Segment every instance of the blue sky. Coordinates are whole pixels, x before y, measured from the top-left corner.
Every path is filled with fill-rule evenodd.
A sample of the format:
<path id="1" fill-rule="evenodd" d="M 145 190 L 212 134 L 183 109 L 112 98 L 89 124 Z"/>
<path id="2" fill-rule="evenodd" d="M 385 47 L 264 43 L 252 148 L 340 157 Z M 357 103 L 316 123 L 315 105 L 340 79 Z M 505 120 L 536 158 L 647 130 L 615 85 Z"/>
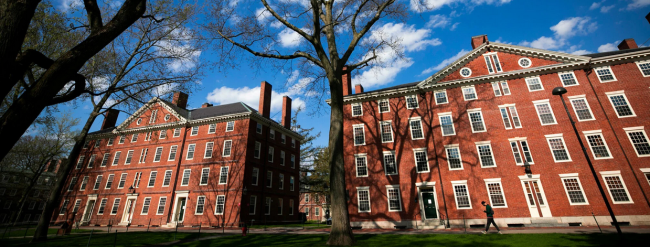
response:
<path id="1" fill-rule="evenodd" d="M 648 46 L 650 37 L 650 24 L 644 19 L 650 10 L 650 0 L 606 0 L 602 1 L 552 0 L 539 1 L 523 0 L 425 0 L 429 4 L 434 4 L 430 11 L 418 12 L 412 10 L 406 23 L 382 23 L 377 27 L 401 38 L 406 58 L 388 65 L 359 71 L 353 78 L 353 84 L 361 83 L 367 91 L 423 80 L 465 53 L 471 50 L 470 37 L 486 33 L 490 41 L 513 44 L 577 54 L 585 54 L 615 50 L 620 40 L 633 37 L 639 45 Z M 329 112 L 325 110 L 310 115 L 319 103 L 322 109 L 327 109 L 326 103 L 309 100 L 304 93 L 284 86 L 297 83 L 302 79 L 299 74 L 281 71 L 254 71 L 243 63 L 240 68 L 231 70 L 226 74 L 208 70 L 201 82 L 201 88 L 192 93 L 189 100 L 189 108 L 196 108 L 205 102 L 220 104 L 242 101 L 257 108 L 260 82 L 264 80 L 274 85 L 272 109 L 272 118 L 280 120 L 281 95 L 288 95 L 294 99 L 294 106 L 301 105 L 307 108 L 298 120 L 303 127 L 313 127 L 322 133 L 316 144 L 326 146 L 329 127 Z M 282 46 L 290 50 L 297 43 L 292 33 L 277 33 Z M 81 105 L 75 108 L 75 116 L 85 121 L 89 112 Z M 201 55 L 208 60 L 213 60 L 215 54 L 207 48 Z M 103 119 L 97 118 L 92 130 L 98 130 Z M 260 4 L 250 0 L 238 0 L 254 7 Z M 78 0 L 59 0 L 60 7 Z M 122 112 L 118 123 L 126 118 Z M 408 5 L 410 1 L 402 0 Z"/>

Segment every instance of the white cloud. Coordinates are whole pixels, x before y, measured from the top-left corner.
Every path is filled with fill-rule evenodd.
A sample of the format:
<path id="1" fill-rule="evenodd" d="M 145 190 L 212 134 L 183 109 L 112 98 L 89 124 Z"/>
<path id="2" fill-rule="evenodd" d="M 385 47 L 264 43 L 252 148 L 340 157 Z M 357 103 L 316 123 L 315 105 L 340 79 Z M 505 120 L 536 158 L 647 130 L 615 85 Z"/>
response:
<path id="1" fill-rule="evenodd" d="M 399 60 L 393 63 L 388 66 L 379 66 L 373 67 L 363 72 L 358 76 L 354 77 L 353 81 L 357 84 L 361 84 L 365 89 L 386 84 L 394 81 L 395 78 L 399 72 L 404 69 L 409 67 L 414 63 L 409 58 L 407 61 Z"/>
<path id="2" fill-rule="evenodd" d="M 248 88 L 250 87 L 232 88 L 224 86 L 223 87 L 217 88 L 208 94 L 207 99 L 208 102 L 220 105 L 221 104 L 227 104 L 239 102 L 245 103 L 253 108 L 257 109 L 259 105 L 260 87 Z M 304 107 L 305 103 L 298 95 L 288 92 L 278 92 L 273 89 L 271 99 L 271 112 L 277 112 L 282 110 L 282 99 L 284 95 L 292 97 L 292 109 L 296 109 L 301 106 Z"/>
<path id="3" fill-rule="evenodd" d="M 593 53 L 593 52 L 586 50 L 575 50 L 577 51 L 570 52 L 570 54 L 577 55 L 582 55 L 589 54 Z"/>
<path id="4" fill-rule="evenodd" d="M 431 28 L 443 28 L 449 25 L 452 19 L 443 15 L 437 14 L 438 15 L 434 15 L 430 16 L 429 20 L 426 24 L 426 27 Z"/>
<path id="5" fill-rule="evenodd" d="M 198 60 L 201 54 L 201 50 L 200 50 L 185 41 L 193 39 L 191 31 L 187 29 L 176 29 L 165 40 L 161 40 L 156 46 L 157 52 L 166 56 L 176 58 L 167 64 L 168 68 L 174 72 L 177 72 L 195 67 Z"/>
<path id="6" fill-rule="evenodd" d="M 279 41 L 281 46 L 287 48 L 295 47 L 299 46 L 303 39 L 303 37 L 298 33 L 288 28 L 283 29 L 278 35 Z"/>
<path id="7" fill-rule="evenodd" d="M 604 4 L 605 0 L 598 2 L 593 2 L 589 9 L 592 10 L 598 9 L 602 4 L 603 2 Z"/>
<path id="8" fill-rule="evenodd" d="M 420 75 L 428 75 L 438 71 L 442 69 L 451 63 L 457 60 L 469 52 L 469 51 L 464 49 L 460 51 L 460 52 L 453 56 L 444 60 L 440 63 L 437 65 L 424 70 Z"/>
<path id="9" fill-rule="evenodd" d="M 576 35 L 584 35 L 594 31 L 597 29 L 597 22 L 591 22 L 591 17 L 574 17 L 567 19 L 563 20 L 558 23 L 550 28 L 554 32 L 556 36 L 563 38 L 568 38 L 572 37 Z"/>
<path id="10" fill-rule="evenodd" d="M 563 46 L 564 44 L 564 40 L 562 39 L 556 39 L 552 37 L 547 37 L 543 36 L 539 38 L 538 39 L 531 42 L 525 41 L 521 42 L 519 45 L 523 46 L 527 46 L 535 48 L 548 50 L 557 49 Z"/>
<path id="11" fill-rule="evenodd" d="M 407 51 L 419 51 L 425 49 L 428 45 L 435 46 L 442 44 L 439 38 L 427 39 L 431 34 L 431 30 L 427 29 L 416 29 L 414 25 L 409 26 L 402 23 L 395 24 L 393 23 L 388 23 L 372 32 L 369 39 L 378 42 L 382 40 L 393 40 L 397 39 L 401 40 L 401 44 L 405 49 Z"/>
<path id="12" fill-rule="evenodd" d="M 511 0 L 410 0 L 410 9 L 414 11 L 419 12 L 433 11 L 441 8 L 445 6 L 455 6 L 461 4 L 463 4 L 469 7 L 473 7 L 479 5 L 486 4 L 490 5 L 491 4 L 498 5 L 505 4 L 511 2 Z"/>
<path id="13" fill-rule="evenodd" d="M 627 7 L 627 10 L 631 10 L 640 8 L 645 7 L 649 5 L 650 5 L 650 0 L 632 0 L 632 3 L 629 3 Z"/>
<path id="14" fill-rule="evenodd" d="M 620 41 L 616 41 L 612 43 L 607 43 L 599 46 L 598 48 L 598 52 L 605 52 L 614 51 L 618 50 L 617 45 L 619 42 Z"/>
<path id="15" fill-rule="evenodd" d="M 264 7 L 257 9 L 255 13 L 258 21 L 263 23 L 267 22 L 267 20 L 273 17 L 271 13 L 268 11 L 267 11 L 265 7 Z"/>
<path id="16" fill-rule="evenodd" d="M 60 8 L 63 12 L 67 12 L 71 10 L 72 9 L 83 6 L 83 1 L 81 0 L 61 0 L 60 7 Z"/>
<path id="17" fill-rule="evenodd" d="M 610 12 L 608 11 L 615 7 L 615 5 L 611 5 L 609 6 L 605 6 L 601 7 L 600 11 L 601 13 L 605 13 Z"/>

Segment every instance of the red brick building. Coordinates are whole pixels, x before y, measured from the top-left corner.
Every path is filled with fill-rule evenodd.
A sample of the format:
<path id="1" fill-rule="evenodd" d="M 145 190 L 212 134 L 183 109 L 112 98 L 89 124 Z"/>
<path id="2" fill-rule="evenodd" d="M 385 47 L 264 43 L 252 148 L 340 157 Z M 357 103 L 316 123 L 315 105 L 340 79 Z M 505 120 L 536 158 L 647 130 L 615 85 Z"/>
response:
<path id="1" fill-rule="evenodd" d="M 486 216 L 481 201 L 489 202 L 495 210 L 495 221 L 501 226 L 567 226 L 571 223 L 595 225 L 593 213 L 600 224 L 608 225 L 611 220 L 560 98 L 551 94 L 554 87 L 564 87 L 569 91 L 564 96 L 568 108 L 619 222 L 628 222 L 632 225 L 650 225 L 650 146 L 646 128 L 650 125 L 650 47 L 638 48 L 633 39 L 624 40 L 617 51 L 582 56 L 499 43 L 489 42 L 486 35 L 472 37 L 472 51 L 423 81 L 367 92 L 358 84 L 353 95 L 349 75 L 344 77 L 344 151 L 347 189 L 350 197 L 348 208 L 353 226 L 370 227 L 441 227 L 448 222 L 452 226 L 484 224 Z M 526 175 L 523 164 L 529 162 L 533 174 Z"/>
<path id="2" fill-rule="evenodd" d="M 150 225 L 173 226 L 177 223 L 187 226 L 199 225 L 208 226 L 237 226 L 241 222 L 298 222 L 299 186 L 298 188 L 300 142 L 303 138 L 291 129 L 290 123 L 291 109 L 291 99 L 285 96 L 283 100 L 281 125 L 269 118 L 271 103 L 271 85 L 262 81 L 259 112 L 242 102 L 216 106 L 207 103 L 197 109 L 186 109 L 188 95 L 176 92 L 171 103 L 155 97 L 115 128 L 118 111 L 109 111 L 100 130 L 89 135 L 89 140 L 76 161 L 76 166 L 67 181 L 63 199 L 55 221 L 73 220 L 92 225 Z"/>

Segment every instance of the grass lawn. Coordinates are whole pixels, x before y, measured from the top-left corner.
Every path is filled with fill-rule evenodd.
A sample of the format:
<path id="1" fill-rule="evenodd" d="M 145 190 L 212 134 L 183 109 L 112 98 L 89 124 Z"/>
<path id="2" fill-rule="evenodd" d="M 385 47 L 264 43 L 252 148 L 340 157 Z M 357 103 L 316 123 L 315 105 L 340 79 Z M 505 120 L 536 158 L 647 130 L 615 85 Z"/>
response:
<path id="1" fill-rule="evenodd" d="M 304 226 L 307 230 L 307 228 L 312 229 L 329 228 L 331 227 L 325 224 L 309 223 L 305 223 Z M 265 227 L 270 228 L 275 228 L 294 227 L 303 227 L 303 224 L 285 224 L 281 225 L 268 225 Z M 248 226 L 253 229 L 260 229 L 264 228 L 264 225 L 254 225 L 251 227 L 252 226 Z"/>
<path id="2" fill-rule="evenodd" d="M 126 247 L 127 246 L 139 246 L 155 244 L 159 243 L 170 242 L 174 240 L 174 232 L 127 232 L 129 233 L 120 232 L 117 236 L 116 246 Z M 29 235 L 27 239 L 2 239 L 2 243 L 1 246 L 33 246 L 62 247 L 85 246 L 88 244 L 89 234 L 79 234 L 77 235 L 73 235 L 49 238 L 48 242 L 33 244 L 27 244 L 30 240 Z M 115 239 L 115 233 L 109 234 L 103 233 L 101 234 L 93 234 L 89 246 L 113 246 Z M 196 238 L 199 234 L 195 233 L 179 233 L 175 236 L 177 240 L 190 239 Z M 212 234 L 201 233 L 201 237 L 205 237 Z"/>
<path id="3" fill-rule="evenodd" d="M 5 233 L 5 229 L 0 229 L 0 230 L 4 235 L 5 238 L 10 237 L 21 237 L 25 236 L 25 233 L 26 229 L 24 228 L 12 228 L 10 232 L 8 231 Z M 82 229 L 78 229 L 78 230 L 73 228 L 71 232 L 72 233 L 88 233 L 92 230 Z M 35 227 L 34 227 L 27 229 L 27 238 L 34 235 L 35 231 Z M 49 230 L 48 228 L 48 235 L 51 234 L 56 234 L 58 229 L 54 228 L 50 228 Z M 100 230 L 95 230 L 95 233 L 99 231 Z M 1 233 L 0 236 L 2 236 Z"/>
<path id="4" fill-rule="evenodd" d="M 380 246 L 384 247 L 393 246 L 463 246 L 471 247 L 482 246 L 523 246 L 527 247 L 544 246 L 610 246 L 620 245 L 617 234 L 512 234 L 502 235 L 492 234 L 486 235 L 468 234 L 432 234 L 426 235 L 358 234 L 354 236 L 357 241 L 356 246 Z M 194 246 L 198 247 L 219 246 L 323 246 L 327 240 L 328 235 L 275 235 L 251 234 L 247 237 L 231 236 L 197 242 L 189 242 L 176 246 Z M 646 246 L 650 234 L 626 234 L 627 242 L 624 246 Z"/>

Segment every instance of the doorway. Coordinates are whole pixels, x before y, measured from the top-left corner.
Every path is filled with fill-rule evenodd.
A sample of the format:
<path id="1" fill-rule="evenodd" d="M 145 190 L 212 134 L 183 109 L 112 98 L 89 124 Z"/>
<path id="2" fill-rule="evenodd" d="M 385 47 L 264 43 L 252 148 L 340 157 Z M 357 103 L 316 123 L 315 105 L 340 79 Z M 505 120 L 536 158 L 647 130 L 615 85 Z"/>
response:
<path id="1" fill-rule="evenodd" d="M 135 199 L 127 199 L 121 223 L 130 223 L 133 216 L 133 212 L 135 207 Z"/>
<path id="2" fill-rule="evenodd" d="M 84 214 L 82 219 L 82 223 L 85 224 L 89 223 L 92 217 L 96 200 L 89 200 L 86 205 L 86 207 L 84 211 Z"/>
<path id="3" fill-rule="evenodd" d="M 545 195 L 541 182 L 539 179 L 539 174 L 530 178 L 526 177 L 524 180 L 520 177 L 526 201 L 528 205 L 531 217 L 536 218 L 540 217 L 545 218 L 552 217 L 551 211 L 547 201 Z"/>
<path id="4" fill-rule="evenodd" d="M 178 199 L 177 208 L 176 210 L 177 214 L 175 218 L 176 218 L 176 222 L 181 223 L 182 223 L 184 219 L 184 215 L 186 210 L 186 201 L 187 203 L 186 197 L 182 197 Z"/>
<path id="5" fill-rule="evenodd" d="M 421 220 L 436 220 L 440 218 L 439 213 L 436 193 L 435 190 L 435 182 L 423 182 L 417 183 L 415 185 L 418 197 L 420 209 Z"/>

